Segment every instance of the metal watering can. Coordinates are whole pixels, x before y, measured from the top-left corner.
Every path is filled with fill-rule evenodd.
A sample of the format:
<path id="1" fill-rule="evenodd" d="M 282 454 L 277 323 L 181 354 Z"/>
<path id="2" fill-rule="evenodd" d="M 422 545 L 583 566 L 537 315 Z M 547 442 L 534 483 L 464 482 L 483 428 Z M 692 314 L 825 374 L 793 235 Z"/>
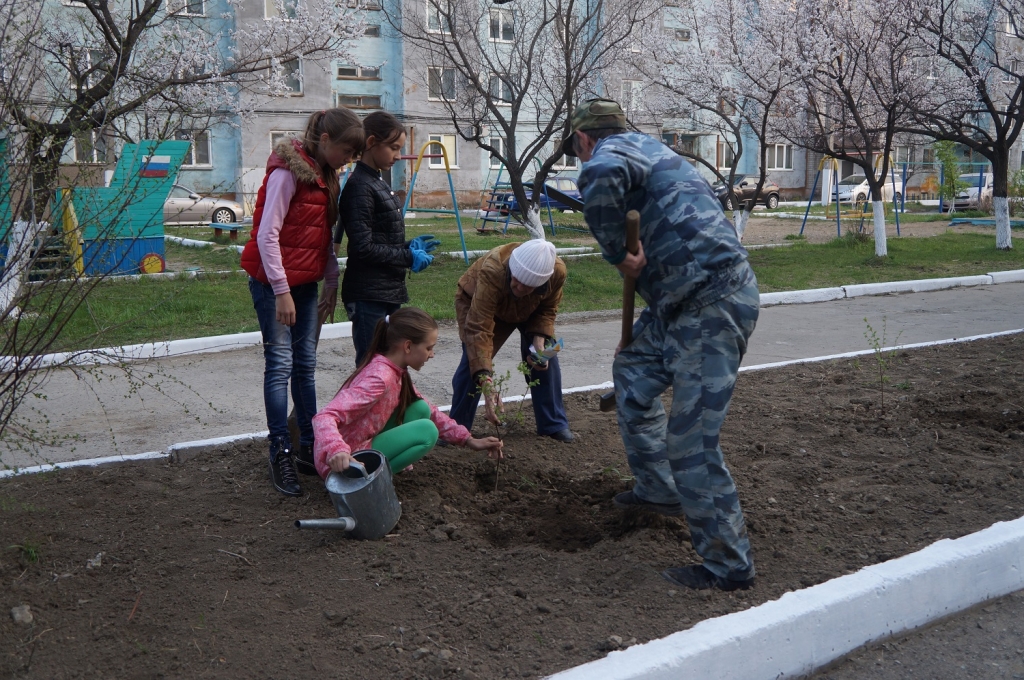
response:
<path id="1" fill-rule="evenodd" d="M 401 505 L 395 493 L 390 468 L 385 457 L 377 450 L 363 450 L 355 453 L 350 467 L 342 473 L 332 472 L 326 480 L 326 487 L 338 516 L 334 519 L 295 520 L 295 527 L 301 529 L 328 529 L 343 530 L 356 538 L 374 540 L 382 538 L 395 527 L 401 515 Z"/>

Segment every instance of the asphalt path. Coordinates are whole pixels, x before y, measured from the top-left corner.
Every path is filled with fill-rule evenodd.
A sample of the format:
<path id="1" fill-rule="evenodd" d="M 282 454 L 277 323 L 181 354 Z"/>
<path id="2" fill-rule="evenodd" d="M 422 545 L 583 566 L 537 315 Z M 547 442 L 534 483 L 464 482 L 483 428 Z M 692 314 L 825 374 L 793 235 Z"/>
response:
<path id="1" fill-rule="evenodd" d="M 53 370 L 18 410 L 22 426 L 36 431 L 42 440 L 37 446 L 0 448 L 3 464 L 17 467 L 77 459 L 163 450 L 175 443 L 267 430 L 262 401 L 262 349 L 254 348 L 133 363 L 129 374 L 112 367 Z M 868 322 L 888 344 L 922 342 L 1024 328 L 1024 284 L 1002 284 L 925 293 L 863 297 L 822 303 L 768 307 L 763 309 L 744 364 L 752 365 L 869 349 L 865 334 Z M 620 320 L 614 313 L 562 315 L 556 331 L 566 342 L 560 358 L 564 388 L 594 385 L 610 380 L 613 355 L 620 331 Z M 414 378 L 419 390 L 438 405 L 451 403 L 451 379 L 462 352 L 455 325 L 443 324 L 435 356 Z M 319 404 L 327 403 L 354 367 L 354 353 L 350 338 L 323 341 L 318 353 L 317 387 Z M 514 371 L 520 356 L 515 334 L 497 356 L 496 370 L 513 372 L 512 395 L 525 388 Z"/>

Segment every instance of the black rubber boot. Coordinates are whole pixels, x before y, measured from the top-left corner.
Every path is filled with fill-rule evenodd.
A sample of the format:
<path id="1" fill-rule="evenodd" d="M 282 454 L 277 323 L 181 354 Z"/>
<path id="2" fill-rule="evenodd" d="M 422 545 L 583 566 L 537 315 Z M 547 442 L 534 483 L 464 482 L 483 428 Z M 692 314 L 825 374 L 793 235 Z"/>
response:
<path id="1" fill-rule="evenodd" d="M 295 467 L 300 474 L 311 476 L 318 476 L 314 461 L 313 444 L 301 444 L 295 459 Z"/>
<path id="2" fill-rule="evenodd" d="M 287 496 L 302 496 L 302 491 L 294 467 L 291 452 L 287 438 L 271 438 L 270 443 L 269 463 L 271 479 L 275 489 Z"/>

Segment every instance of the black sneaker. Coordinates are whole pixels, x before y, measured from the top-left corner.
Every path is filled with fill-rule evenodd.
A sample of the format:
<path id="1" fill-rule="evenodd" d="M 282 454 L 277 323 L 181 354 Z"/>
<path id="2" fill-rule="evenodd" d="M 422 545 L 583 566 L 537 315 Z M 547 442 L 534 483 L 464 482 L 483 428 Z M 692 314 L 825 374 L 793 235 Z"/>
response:
<path id="1" fill-rule="evenodd" d="M 286 438 L 275 438 L 270 441 L 270 448 L 269 463 L 271 479 L 275 489 L 287 496 L 302 496 L 302 491 L 294 467 L 290 450 Z"/>
<path id="2" fill-rule="evenodd" d="M 665 569 L 661 574 L 666 580 L 674 584 L 695 590 L 718 589 L 724 591 L 747 590 L 754 584 L 754 578 L 739 580 L 727 579 L 716 575 L 702 565 L 691 565 L 685 567 Z"/>
<path id="3" fill-rule="evenodd" d="M 557 432 L 545 435 L 557 441 L 565 443 L 572 443 L 575 439 L 575 435 L 567 428 Z"/>
<path id="4" fill-rule="evenodd" d="M 613 504 L 617 507 L 625 509 L 641 509 L 656 513 L 665 516 L 676 517 L 684 514 L 681 504 L 665 504 L 646 501 L 636 496 L 632 490 L 616 494 L 613 500 Z"/>
<path id="5" fill-rule="evenodd" d="M 314 461 L 313 445 L 301 444 L 298 453 L 295 457 L 295 467 L 300 474 L 311 476 L 318 476 Z"/>

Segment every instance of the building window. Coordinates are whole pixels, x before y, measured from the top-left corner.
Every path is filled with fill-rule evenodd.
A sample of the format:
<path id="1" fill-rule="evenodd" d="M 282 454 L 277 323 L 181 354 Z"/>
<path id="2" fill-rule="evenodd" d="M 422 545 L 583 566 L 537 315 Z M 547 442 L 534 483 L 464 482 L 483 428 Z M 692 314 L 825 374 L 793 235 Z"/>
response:
<path id="1" fill-rule="evenodd" d="M 339 65 L 337 68 L 337 80 L 381 80 L 380 67 L 364 67 L 349 65 Z"/>
<path id="2" fill-rule="evenodd" d="M 729 143 L 719 138 L 717 143 L 716 158 L 716 166 L 720 169 L 731 169 L 734 161 L 734 149 Z"/>
<path id="3" fill-rule="evenodd" d="M 367 25 L 364 31 L 364 36 L 367 37 L 379 38 L 381 35 L 381 26 L 378 24 L 374 25 Z"/>
<path id="4" fill-rule="evenodd" d="M 935 161 L 934 148 L 930 147 L 923 148 L 922 161 L 923 164 L 933 164 Z"/>
<path id="5" fill-rule="evenodd" d="M 94 130 L 79 133 L 74 136 L 75 146 L 75 162 L 82 164 L 105 164 L 108 160 L 108 151 L 107 140 L 99 131 Z"/>
<path id="6" fill-rule="evenodd" d="M 336 100 L 335 105 L 353 109 L 378 109 L 382 108 L 382 97 L 379 95 L 354 95 L 350 94 L 336 93 Z"/>
<path id="7" fill-rule="evenodd" d="M 1010 60 L 1007 72 L 1004 73 L 1003 82 L 1006 83 L 1011 83 L 1016 81 L 1021 73 L 1020 66 L 1020 60 L 1015 58 Z"/>
<path id="8" fill-rule="evenodd" d="M 637 111 L 642 107 L 643 101 L 643 82 L 638 80 L 623 80 L 621 84 L 621 98 L 622 108 L 628 113 L 632 113 Z"/>
<path id="9" fill-rule="evenodd" d="M 767 170 L 793 170 L 793 146 L 789 144 L 769 144 L 767 147 Z M 731 165 L 731 161 L 726 165 Z"/>
<path id="10" fill-rule="evenodd" d="M 171 0 L 167 6 L 173 16 L 205 16 L 204 0 Z"/>
<path id="11" fill-rule="evenodd" d="M 680 41 L 691 41 L 691 33 L 690 29 L 686 28 L 675 28 L 674 31 L 675 40 Z"/>
<path id="12" fill-rule="evenodd" d="M 430 134 L 428 140 L 432 142 L 428 148 L 428 154 L 438 156 L 429 158 L 429 162 L 428 167 L 435 169 L 445 169 L 444 158 L 440 156 L 443 146 L 448 158 L 450 168 L 458 168 L 458 161 L 456 136 L 448 134 Z"/>
<path id="13" fill-rule="evenodd" d="M 553 166 L 553 169 L 558 170 L 573 170 L 578 168 L 578 158 L 573 156 L 567 157 L 563 155 L 558 157 Z M 560 148 L 561 144 L 560 143 L 554 146 L 555 154 Z"/>
<path id="14" fill-rule="evenodd" d="M 490 40 L 494 42 L 512 42 L 514 39 L 514 33 L 513 16 L 511 12 L 506 10 L 498 10 L 492 9 L 490 12 Z"/>
<path id="15" fill-rule="evenodd" d="M 495 103 L 504 104 L 510 104 L 513 99 L 513 93 L 511 85 L 507 78 L 503 78 L 496 74 L 491 74 L 489 82 L 489 95 Z"/>
<path id="16" fill-rule="evenodd" d="M 507 153 L 507 149 L 505 139 L 499 136 L 491 136 L 488 141 L 489 145 L 493 148 L 497 150 L 501 157 L 504 157 Z M 503 167 L 503 163 L 500 157 L 492 152 L 489 157 L 489 167 L 492 169 L 499 169 Z"/>
<path id="17" fill-rule="evenodd" d="M 718 111 L 722 114 L 728 116 L 735 115 L 736 109 L 733 103 L 724 97 L 719 99 L 718 106 Z"/>
<path id="18" fill-rule="evenodd" d="M 285 20 L 289 20 L 297 18 L 297 8 L 298 0 L 264 0 L 265 18 L 280 17 Z"/>
<path id="19" fill-rule="evenodd" d="M 281 141 L 286 138 L 293 139 L 301 139 L 304 134 L 300 131 L 273 131 L 270 133 L 271 149 L 272 149 Z"/>
<path id="20" fill-rule="evenodd" d="M 294 58 L 280 62 L 280 72 L 285 84 L 290 89 L 290 96 L 301 96 L 303 93 L 303 83 L 302 64 L 300 58 Z"/>
<path id="21" fill-rule="evenodd" d="M 908 146 L 895 146 L 894 162 L 898 164 L 911 163 L 911 148 Z"/>
<path id="22" fill-rule="evenodd" d="M 456 73 L 454 69 L 448 68 L 428 68 L 428 98 L 434 100 L 456 100 Z"/>
<path id="23" fill-rule="evenodd" d="M 454 13 L 453 8 L 448 0 L 427 0 L 427 31 L 435 33 L 452 33 L 454 25 Z"/>
<path id="24" fill-rule="evenodd" d="M 350 9 L 361 9 L 365 11 L 379 11 L 383 9 L 383 6 L 381 0 L 367 0 L 360 5 L 359 0 L 349 0 L 347 4 Z"/>
<path id="25" fill-rule="evenodd" d="M 192 141 L 191 145 L 182 163 L 182 167 L 211 166 L 211 139 L 208 131 L 195 131 L 181 130 L 176 133 L 175 137 L 179 140 Z"/>

